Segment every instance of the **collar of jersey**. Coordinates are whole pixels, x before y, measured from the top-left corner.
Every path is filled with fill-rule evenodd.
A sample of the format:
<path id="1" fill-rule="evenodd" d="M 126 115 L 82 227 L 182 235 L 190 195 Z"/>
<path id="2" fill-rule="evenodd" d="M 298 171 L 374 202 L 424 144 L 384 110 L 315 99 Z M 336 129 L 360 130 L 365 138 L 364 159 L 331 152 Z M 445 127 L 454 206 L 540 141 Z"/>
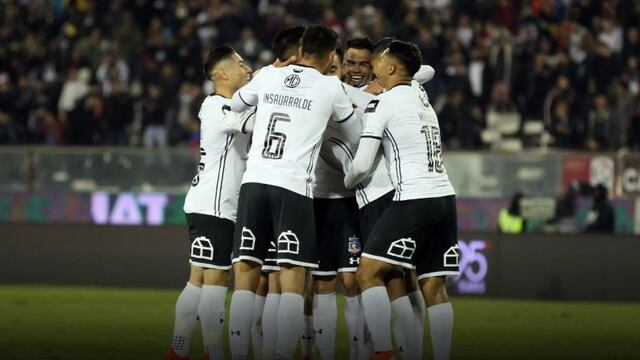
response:
<path id="1" fill-rule="evenodd" d="M 409 86 L 409 87 L 411 86 L 411 82 L 402 82 L 404 83 L 399 83 L 388 89 L 385 91 L 389 91 L 394 88 L 400 86 Z"/>

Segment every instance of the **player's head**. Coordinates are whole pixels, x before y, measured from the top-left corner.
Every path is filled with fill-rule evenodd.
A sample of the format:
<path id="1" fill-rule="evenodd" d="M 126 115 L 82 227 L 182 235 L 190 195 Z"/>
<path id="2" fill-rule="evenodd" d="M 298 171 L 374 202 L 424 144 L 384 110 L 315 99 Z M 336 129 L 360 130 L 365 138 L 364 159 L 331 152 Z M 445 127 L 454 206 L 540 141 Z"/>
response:
<path id="1" fill-rule="evenodd" d="M 347 41 L 346 45 L 345 56 L 343 64 L 343 69 L 345 77 L 345 82 L 351 85 L 360 86 L 367 84 L 371 79 L 372 70 L 371 61 L 372 52 L 374 47 L 372 42 L 369 38 L 365 37 L 363 38 L 353 38 Z"/>
<path id="2" fill-rule="evenodd" d="M 381 54 L 388 46 L 391 42 L 396 41 L 396 39 L 392 37 L 385 37 L 376 42 L 376 43 L 372 52 L 372 56 L 375 56 Z"/>
<path id="3" fill-rule="evenodd" d="M 303 35 L 300 50 L 300 57 L 304 63 L 304 61 L 308 62 L 318 69 L 323 74 L 327 72 L 334 59 L 336 50 L 337 36 L 335 32 L 324 25 L 315 24 L 307 27 Z"/>
<path id="4" fill-rule="evenodd" d="M 383 87 L 389 89 L 394 85 L 400 82 L 408 82 L 412 79 L 414 74 L 419 70 L 422 60 L 419 48 L 414 44 L 402 41 L 396 40 L 389 43 L 383 51 L 372 59 L 373 71 Z"/>
<path id="5" fill-rule="evenodd" d="M 250 80 L 252 72 L 243 59 L 232 47 L 226 46 L 220 46 L 211 50 L 206 56 L 204 64 L 204 74 L 206 78 L 214 82 L 217 91 L 225 88 L 233 92 L 246 84 Z"/>
<path id="6" fill-rule="evenodd" d="M 272 52 L 276 58 L 283 62 L 292 57 L 298 55 L 300 44 L 305 28 L 301 26 L 297 26 L 282 30 L 274 37 L 272 44 Z"/>
<path id="7" fill-rule="evenodd" d="M 326 74 L 327 75 L 333 75 L 338 77 L 341 81 L 343 76 L 342 71 L 342 64 L 344 56 L 344 51 L 341 43 L 338 40 L 336 47 L 334 59 Z"/>

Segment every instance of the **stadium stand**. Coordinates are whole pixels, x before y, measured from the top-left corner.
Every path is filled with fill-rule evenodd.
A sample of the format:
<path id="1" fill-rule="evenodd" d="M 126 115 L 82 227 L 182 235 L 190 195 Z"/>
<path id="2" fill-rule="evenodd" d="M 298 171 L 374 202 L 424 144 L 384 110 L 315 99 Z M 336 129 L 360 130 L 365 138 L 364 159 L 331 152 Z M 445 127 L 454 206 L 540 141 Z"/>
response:
<path id="1" fill-rule="evenodd" d="M 0 8 L 0 144 L 54 144 L 169 145 L 198 142 L 198 124 L 195 116 L 202 97 L 212 90 L 200 74 L 202 53 L 215 44 L 233 44 L 256 69 L 272 61 L 268 42 L 282 27 L 319 21 L 333 27 L 344 40 L 352 36 L 368 35 L 375 40 L 389 34 L 419 44 L 425 62 L 437 68 L 436 78 L 426 86 L 435 107 L 441 114 L 444 141 L 449 148 L 477 149 L 482 148 L 519 150 L 523 145 L 595 150 L 640 148 L 640 33 L 637 22 L 640 10 L 638 1 L 475 1 L 431 0 L 395 2 L 262 0 L 166 1 L 162 0 L 104 1 L 80 0 L 27 1 L 8 0 Z"/>

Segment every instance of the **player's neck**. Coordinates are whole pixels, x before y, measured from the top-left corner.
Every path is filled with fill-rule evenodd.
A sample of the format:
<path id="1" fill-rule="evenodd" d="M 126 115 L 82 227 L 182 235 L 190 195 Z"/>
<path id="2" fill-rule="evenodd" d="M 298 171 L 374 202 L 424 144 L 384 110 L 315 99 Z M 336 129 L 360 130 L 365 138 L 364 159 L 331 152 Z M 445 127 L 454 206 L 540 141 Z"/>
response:
<path id="1" fill-rule="evenodd" d="M 299 65 L 313 68 L 320 72 L 320 73 L 324 73 L 325 69 L 325 64 L 321 64 L 318 60 L 312 57 L 303 57 L 299 63 L 297 64 Z"/>
<path id="2" fill-rule="evenodd" d="M 215 89 L 215 94 L 216 94 L 225 98 L 231 99 L 235 92 L 236 91 L 231 88 L 227 86 L 221 85 L 216 84 Z"/>
<path id="3" fill-rule="evenodd" d="M 389 79 L 389 81 L 387 85 L 387 91 L 397 86 L 404 85 L 410 86 L 411 84 L 411 79 L 402 77 L 404 78 Z"/>

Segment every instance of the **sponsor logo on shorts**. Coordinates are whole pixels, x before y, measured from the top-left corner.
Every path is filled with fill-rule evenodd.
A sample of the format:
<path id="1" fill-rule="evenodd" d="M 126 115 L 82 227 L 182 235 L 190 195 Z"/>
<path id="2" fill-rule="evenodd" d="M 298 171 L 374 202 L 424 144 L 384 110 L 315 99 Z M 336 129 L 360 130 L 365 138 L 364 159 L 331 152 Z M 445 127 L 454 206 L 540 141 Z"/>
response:
<path id="1" fill-rule="evenodd" d="M 268 252 L 277 252 L 277 249 L 275 241 L 271 241 L 270 244 L 269 249 L 268 247 Z"/>
<path id="2" fill-rule="evenodd" d="M 452 246 L 444 253 L 443 258 L 443 263 L 445 267 L 456 267 L 456 269 L 459 265 L 460 252 L 459 251 L 459 247 L 456 243 L 456 245 Z"/>
<path id="3" fill-rule="evenodd" d="M 210 240 L 203 236 L 199 236 L 201 237 L 196 237 L 191 245 L 191 257 L 195 259 L 213 260 L 214 250 Z"/>
<path id="4" fill-rule="evenodd" d="M 281 233 L 278 238 L 278 253 L 284 253 L 299 254 L 299 241 L 297 235 L 290 230 Z"/>
<path id="5" fill-rule="evenodd" d="M 386 254 L 397 257 L 404 259 L 411 260 L 416 249 L 416 242 L 410 238 L 402 238 L 392 242 Z"/>
<path id="6" fill-rule="evenodd" d="M 361 253 L 362 249 L 361 243 L 359 237 L 352 236 L 354 237 L 348 237 L 348 252 L 355 255 Z"/>
<path id="7" fill-rule="evenodd" d="M 243 227 L 242 229 L 241 238 L 240 250 L 254 250 L 256 238 L 252 231 L 248 228 L 247 227 Z"/>

